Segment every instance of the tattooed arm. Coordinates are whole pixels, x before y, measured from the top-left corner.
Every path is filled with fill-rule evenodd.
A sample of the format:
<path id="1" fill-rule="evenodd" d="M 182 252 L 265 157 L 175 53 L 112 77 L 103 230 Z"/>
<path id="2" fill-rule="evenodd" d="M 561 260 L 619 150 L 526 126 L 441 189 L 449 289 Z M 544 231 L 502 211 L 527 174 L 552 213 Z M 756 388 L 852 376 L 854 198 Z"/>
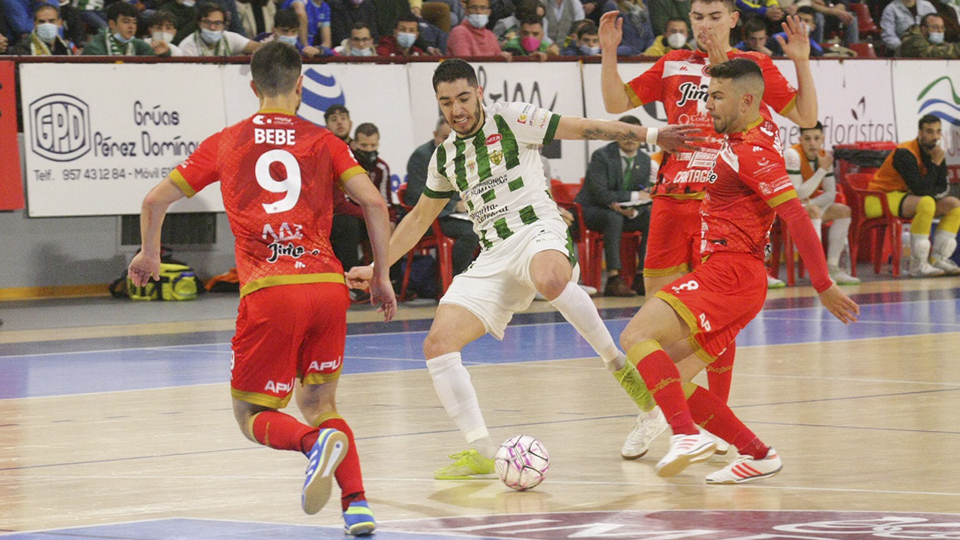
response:
<path id="1" fill-rule="evenodd" d="M 686 125 L 671 125 L 655 130 L 653 142 L 648 140 L 648 136 L 653 128 L 649 128 L 616 121 L 604 120 L 597 120 L 566 116 L 562 116 L 559 121 L 554 139 L 579 140 L 634 141 L 641 143 L 647 142 L 651 145 L 655 144 L 662 147 L 669 152 L 695 149 L 694 143 L 701 142 L 706 138 L 693 136 L 699 131 L 697 127 Z"/>

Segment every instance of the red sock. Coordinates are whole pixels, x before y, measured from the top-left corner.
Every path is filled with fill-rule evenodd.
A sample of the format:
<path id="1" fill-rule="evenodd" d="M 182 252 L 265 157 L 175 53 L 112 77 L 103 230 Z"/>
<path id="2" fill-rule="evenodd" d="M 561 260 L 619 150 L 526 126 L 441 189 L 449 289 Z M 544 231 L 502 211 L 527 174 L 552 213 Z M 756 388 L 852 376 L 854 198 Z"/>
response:
<path id="1" fill-rule="evenodd" d="M 310 450 L 317 438 L 318 429 L 303 424 L 293 417 L 277 411 L 265 411 L 255 415 L 252 425 L 252 433 L 256 441 L 271 448 L 283 450 L 291 450 L 306 453 Z"/>
<path id="2" fill-rule="evenodd" d="M 736 348 L 735 341 L 730 343 L 726 350 L 711 364 L 706 367 L 709 390 L 722 401 L 726 403 L 728 399 L 732 381 L 732 371 Z"/>
<path id="3" fill-rule="evenodd" d="M 690 410 L 694 421 L 709 432 L 721 438 L 736 447 L 741 454 L 749 455 L 757 459 L 763 459 L 767 454 L 769 448 L 760 441 L 755 434 L 740 421 L 728 406 L 713 393 L 698 386 L 688 400 Z"/>
<path id="4" fill-rule="evenodd" d="M 652 352 L 640 359 L 637 365 L 638 370 L 664 414 L 674 433 L 690 435 L 699 433 L 690 413 L 680 381 L 679 371 L 667 353 L 658 347 Z"/>
<path id="5" fill-rule="evenodd" d="M 360 462 L 352 430 L 343 418 L 338 416 L 324 420 L 318 427 L 321 429 L 328 428 L 336 429 L 347 435 L 349 446 L 347 455 L 336 470 L 335 477 L 341 489 L 342 496 L 341 500 L 342 510 L 346 511 L 351 502 L 366 500 L 364 490 Z"/>

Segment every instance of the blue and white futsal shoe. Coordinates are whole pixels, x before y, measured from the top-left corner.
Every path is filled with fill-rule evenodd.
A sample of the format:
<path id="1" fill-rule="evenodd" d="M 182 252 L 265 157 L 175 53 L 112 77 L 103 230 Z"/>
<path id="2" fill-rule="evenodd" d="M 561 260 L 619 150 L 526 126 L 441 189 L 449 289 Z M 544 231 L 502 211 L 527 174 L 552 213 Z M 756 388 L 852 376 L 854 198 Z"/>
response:
<path id="1" fill-rule="evenodd" d="M 328 428 L 320 430 L 318 439 L 308 455 L 309 460 L 302 495 L 302 506 L 305 513 L 312 515 L 318 513 L 330 498 L 335 471 L 346 456 L 349 444 L 346 434 L 337 430 Z"/>

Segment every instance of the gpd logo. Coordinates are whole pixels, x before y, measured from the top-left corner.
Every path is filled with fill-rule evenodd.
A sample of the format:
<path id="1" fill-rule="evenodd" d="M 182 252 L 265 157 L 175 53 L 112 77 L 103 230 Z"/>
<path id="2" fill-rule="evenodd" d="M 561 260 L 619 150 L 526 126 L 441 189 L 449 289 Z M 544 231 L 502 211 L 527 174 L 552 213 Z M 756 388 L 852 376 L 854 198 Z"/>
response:
<path id="1" fill-rule="evenodd" d="M 28 114 L 32 129 L 31 146 L 33 152 L 51 161 L 66 162 L 76 160 L 91 150 L 91 135 L 89 107 L 85 102 L 73 96 L 65 94 L 50 94 L 36 100 L 30 104 Z"/>

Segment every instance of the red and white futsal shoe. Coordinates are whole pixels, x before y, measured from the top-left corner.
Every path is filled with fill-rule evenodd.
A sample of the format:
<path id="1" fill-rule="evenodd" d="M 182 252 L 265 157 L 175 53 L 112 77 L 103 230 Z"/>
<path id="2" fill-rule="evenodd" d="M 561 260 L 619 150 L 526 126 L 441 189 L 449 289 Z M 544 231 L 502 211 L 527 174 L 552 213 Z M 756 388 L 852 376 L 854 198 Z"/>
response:
<path id="1" fill-rule="evenodd" d="M 732 463 L 720 470 L 707 476 L 706 484 L 735 484 L 749 482 L 774 476 L 782 470 L 783 466 L 782 461 L 774 448 L 770 447 L 764 459 L 757 459 L 745 454 Z"/>

